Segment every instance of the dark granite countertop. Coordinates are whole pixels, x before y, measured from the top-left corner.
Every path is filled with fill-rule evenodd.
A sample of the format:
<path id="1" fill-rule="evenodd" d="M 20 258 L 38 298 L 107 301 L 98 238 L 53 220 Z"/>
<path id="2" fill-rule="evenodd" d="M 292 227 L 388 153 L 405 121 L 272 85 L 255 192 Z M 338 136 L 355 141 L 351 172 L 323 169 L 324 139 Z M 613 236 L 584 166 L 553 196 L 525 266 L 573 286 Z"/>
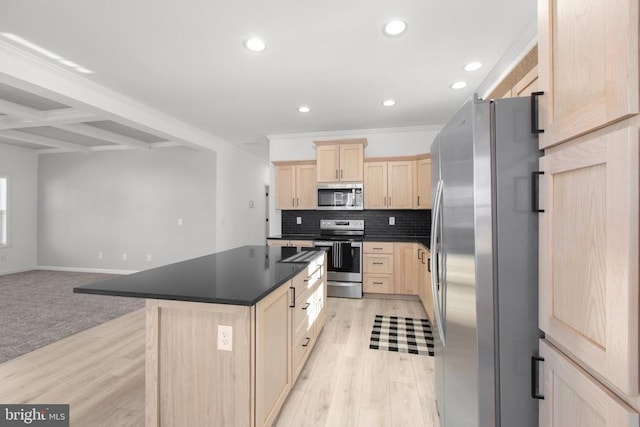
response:
<path id="1" fill-rule="evenodd" d="M 248 306 L 254 305 L 281 285 L 304 269 L 309 263 L 297 263 L 279 262 L 295 254 L 295 248 L 289 248 L 258 246 L 244 246 L 237 248 L 119 277 L 96 283 L 74 288 L 74 293 L 83 293 L 157 299 L 163 299 Z"/>
<path id="2" fill-rule="evenodd" d="M 419 243 L 429 249 L 430 247 L 430 241 L 429 236 L 404 236 L 382 235 L 374 235 L 366 234 L 364 237 L 364 241 L 396 242 Z"/>
<path id="3" fill-rule="evenodd" d="M 363 241 L 397 242 L 419 243 L 429 249 L 430 247 L 430 241 L 429 236 L 405 235 L 392 235 L 386 234 L 386 235 L 364 234 Z M 283 235 L 276 235 L 268 237 L 269 239 L 286 240 L 322 240 L 321 235 L 305 234 L 287 234 Z"/>
<path id="4" fill-rule="evenodd" d="M 281 235 L 277 235 L 269 236 L 268 239 L 281 240 L 313 240 L 318 239 L 321 237 L 319 235 L 311 234 L 285 234 Z"/>

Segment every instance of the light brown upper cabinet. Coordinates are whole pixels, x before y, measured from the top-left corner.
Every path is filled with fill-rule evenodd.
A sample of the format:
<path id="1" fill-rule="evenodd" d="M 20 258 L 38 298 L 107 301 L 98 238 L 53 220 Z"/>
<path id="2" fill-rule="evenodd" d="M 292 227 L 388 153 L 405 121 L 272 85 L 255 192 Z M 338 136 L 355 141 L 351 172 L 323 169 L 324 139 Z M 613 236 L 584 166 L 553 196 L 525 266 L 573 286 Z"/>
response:
<path id="1" fill-rule="evenodd" d="M 365 209 L 412 209 L 414 206 L 414 195 L 413 184 L 414 180 L 413 169 L 415 161 L 369 161 L 365 162 L 364 183 L 364 205 Z"/>
<path id="2" fill-rule="evenodd" d="M 540 213 L 539 268 L 539 325 L 549 339 L 606 379 L 625 395 L 633 396 L 639 393 L 639 311 L 640 297 L 638 281 L 639 257 L 639 169 L 640 165 L 639 130 L 636 126 L 606 132 L 598 132 L 581 137 L 554 150 L 540 159 L 540 208 L 544 210 Z"/>
<path id="3" fill-rule="evenodd" d="M 525 97 L 529 96 L 534 92 L 538 91 L 538 69 L 536 64 L 533 69 L 528 72 L 521 80 L 516 83 L 512 90 L 512 97 Z"/>
<path id="4" fill-rule="evenodd" d="M 352 139 L 350 140 L 322 141 L 315 141 L 317 148 L 317 182 L 331 183 L 332 182 L 363 182 L 363 168 L 364 148 L 366 145 L 366 139 Z"/>
<path id="5" fill-rule="evenodd" d="M 415 166 L 414 170 L 416 179 L 414 185 L 415 192 L 416 196 L 414 200 L 414 209 L 431 209 L 431 158 L 425 158 L 423 159 L 419 159 L 415 162 Z"/>
<path id="6" fill-rule="evenodd" d="M 545 92 L 539 99 L 539 127 L 544 130 L 539 139 L 540 149 L 549 147 L 639 112 L 639 106 L 638 0 L 593 0 L 585 1 L 539 0 L 538 13 L 539 90 Z"/>
<path id="7" fill-rule="evenodd" d="M 300 161 L 298 162 L 273 162 L 276 167 L 275 188 L 276 196 L 276 209 L 286 210 L 309 209 L 314 209 L 317 207 L 316 188 L 316 163 L 313 161 Z"/>

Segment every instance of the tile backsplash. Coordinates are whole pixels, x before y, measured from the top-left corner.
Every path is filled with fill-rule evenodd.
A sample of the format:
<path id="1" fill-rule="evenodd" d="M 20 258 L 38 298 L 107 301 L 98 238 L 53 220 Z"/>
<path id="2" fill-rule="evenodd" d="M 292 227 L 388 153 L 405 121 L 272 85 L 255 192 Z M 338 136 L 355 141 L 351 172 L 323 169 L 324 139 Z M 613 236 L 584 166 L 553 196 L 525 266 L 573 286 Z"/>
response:
<path id="1" fill-rule="evenodd" d="M 365 219 L 365 234 L 391 236 L 430 236 L 431 210 L 379 210 L 345 211 L 290 210 L 282 212 L 282 234 L 320 234 L 320 219 Z M 395 217 L 395 225 L 389 225 L 389 217 Z M 295 223 L 298 216 L 302 219 L 302 224 Z"/>

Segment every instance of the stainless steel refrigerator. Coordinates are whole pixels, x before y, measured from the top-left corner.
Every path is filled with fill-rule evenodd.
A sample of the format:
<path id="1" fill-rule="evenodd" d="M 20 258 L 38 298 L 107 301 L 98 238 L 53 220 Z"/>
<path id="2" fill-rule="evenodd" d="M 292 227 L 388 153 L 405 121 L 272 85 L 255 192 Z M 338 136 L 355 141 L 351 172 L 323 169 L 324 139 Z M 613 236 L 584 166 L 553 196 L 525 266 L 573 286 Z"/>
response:
<path id="1" fill-rule="evenodd" d="M 539 334 L 537 324 L 537 258 L 538 218 L 531 205 L 539 154 L 537 136 L 531 132 L 531 98 L 515 98 L 493 101 L 468 100 L 437 136 L 431 148 L 433 199 L 431 239 L 431 266 L 435 316 L 434 335 L 436 397 L 441 427 L 538 426 L 537 400 L 532 397 L 531 357 L 537 355 Z"/>

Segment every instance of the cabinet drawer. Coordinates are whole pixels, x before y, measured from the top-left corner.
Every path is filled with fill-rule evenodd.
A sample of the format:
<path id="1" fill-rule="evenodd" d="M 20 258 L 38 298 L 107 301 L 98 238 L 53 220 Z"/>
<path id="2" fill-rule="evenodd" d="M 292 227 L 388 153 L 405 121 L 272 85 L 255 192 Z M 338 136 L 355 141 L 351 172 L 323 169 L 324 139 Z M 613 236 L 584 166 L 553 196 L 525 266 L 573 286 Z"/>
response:
<path id="1" fill-rule="evenodd" d="M 313 287 L 322 277 L 322 267 L 316 267 L 313 271 L 310 267 L 305 270 L 297 275 L 292 279 L 292 285 L 295 289 L 295 295 L 296 301 L 309 289 Z"/>
<path id="2" fill-rule="evenodd" d="M 305 326 L 299 328 L 295 333 L 292 345 L 292 364 L 293 372 L 296 373 L 298 372 L 300 365 L 308 351 L 312 347 L 313 343 L 312 342 L 314 338 L 313 332 L 314 334 L 313 328 L 309 329 Z"/>
<path id="3" fill-rule="evenodd" d="M 393 274 L 393 254 L 364 254 L 364 273 L 385 274 Z"/>
<path id="4" fill-rule="evenodd" d="M 393 275 L 388 275 L 364 274 L 363 283 L 363 291 L 366 293 L 378 293 L 389 294 L 393 293 Z"/>
<path id="5" fill-rule="evenodd" d="M 313 293 L 309 290 L 296 297 L 296 302 L 295 307 L 292 308 L 293 314 L 292 330 L 295 331 L 300 327 L 302 323 L 308 323 L 308 314 L 310 309 L 312 309 L 313 297 Z"/>
<path id="6" fill-rule="evenodd" d="M 363 249 L 363 254 L 376 254 L 378 253 L 393 254 L 393 250 L 394 246 L 393 242 L 364 242 Z"/>

